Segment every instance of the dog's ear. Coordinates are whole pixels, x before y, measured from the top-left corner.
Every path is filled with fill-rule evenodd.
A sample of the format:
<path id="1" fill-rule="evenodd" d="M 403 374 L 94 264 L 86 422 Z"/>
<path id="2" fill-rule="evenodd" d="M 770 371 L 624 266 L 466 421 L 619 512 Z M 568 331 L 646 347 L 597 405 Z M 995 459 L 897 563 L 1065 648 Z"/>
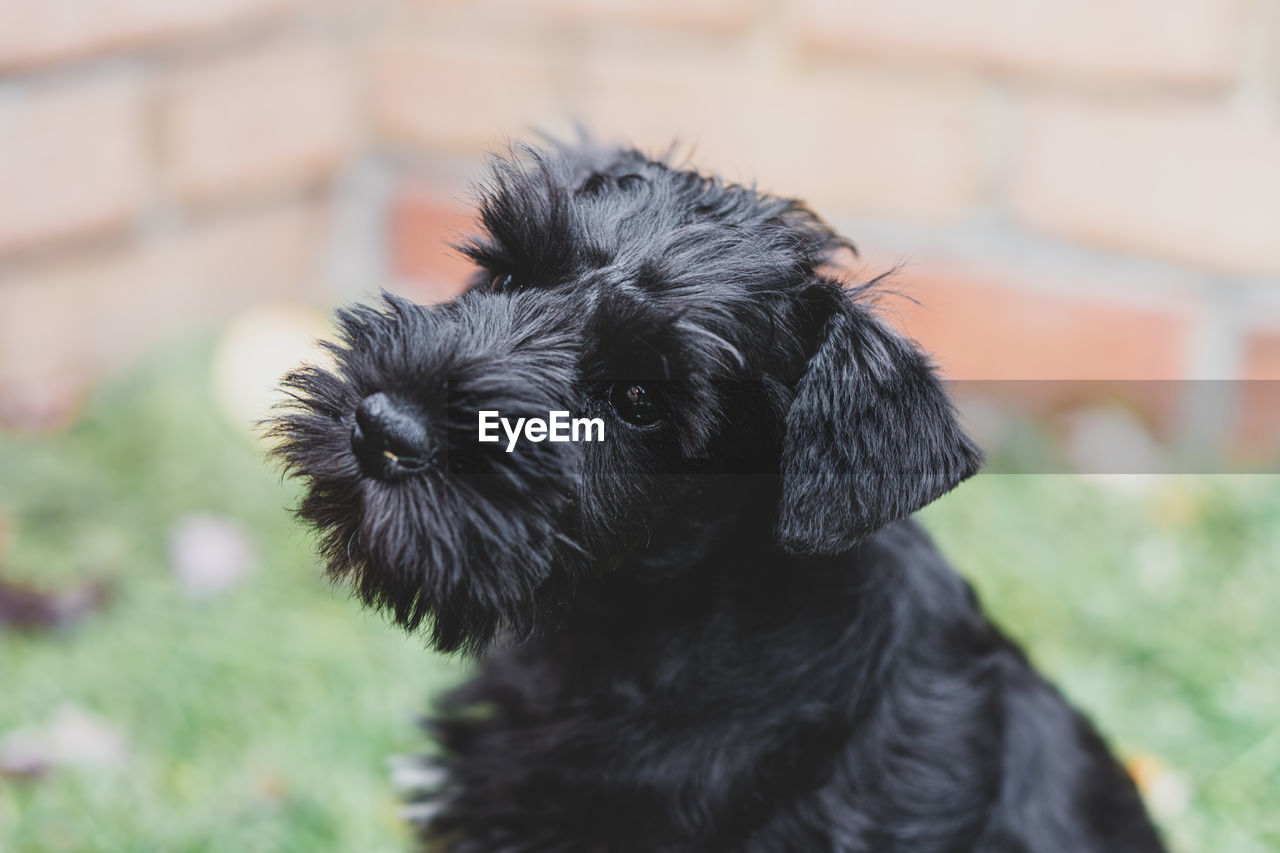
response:
<path id="1" fill-rule="evenodd" d="M 814 555 L 840 553 L 882 527 L 926 505 L 977 471 L 982 461 L 981 453 L 960 427 L 951 404 L 924 352 L 883 325 L 868 309 L 855 303 L 844 290 L 825 282 L 811 290 L 819 323 L 826 314 L 814 351 L 797 386 L 785 420 L 781 469 L 781 495 L 776 532 L 779 546 L 792 553 Z"/>

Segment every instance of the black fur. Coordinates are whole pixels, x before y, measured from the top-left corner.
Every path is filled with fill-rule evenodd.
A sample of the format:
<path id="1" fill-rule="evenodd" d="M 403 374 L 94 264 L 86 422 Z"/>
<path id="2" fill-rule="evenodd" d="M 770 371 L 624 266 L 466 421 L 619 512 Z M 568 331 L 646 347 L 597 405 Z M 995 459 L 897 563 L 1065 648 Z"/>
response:
<path id="1" fill-rule="evenodd" d="M 485 233 L 463 248 L 483 270 L 463 296 L 431 309 L 387 295 L 384 307 L 342 311 L 335 372 L 303 368 L 286 379 L 296 401 L 275 423 L 282 458 L 310 486 L 299 513 L 318 529 L 329 570 L 410 630 L 425 624 L 436 647 L 481 655 L 480 675 L 446 699 L 432 727 L 439 740 L 441 781 L 416 793 L 424 848 L 454 851 L 1156 851 L 1162 849 L 1133 784 L 1092 729 L 984 617 L 973 595 L 907 516 L 974 473 L 980 464 L 925 356 L 878 320 L 867 288 L 846 288 L 825 266 L 846 243 L 804 206 L 623 151 L 584 146 L 496 158 L 480 204 Z M 480 444 L 475 425 L 481 407 L 513 418 L 561 409 L 606 419 L 605 442 Z M 374 394 L 421 440 L 378 456 L 354 421 L 357 404 Z M 626 407 L 634 383 L 656 401 L 658 421 Z"/>

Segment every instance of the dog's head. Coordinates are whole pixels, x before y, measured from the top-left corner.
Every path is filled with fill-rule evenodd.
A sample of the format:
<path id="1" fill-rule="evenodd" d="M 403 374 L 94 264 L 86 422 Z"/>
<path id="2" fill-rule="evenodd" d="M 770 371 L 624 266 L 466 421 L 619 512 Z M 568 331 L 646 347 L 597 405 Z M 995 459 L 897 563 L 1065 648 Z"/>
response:
<path id="1" fill-rule="evenodd" d="M 859 289 L 847 289 L 823 270 L 833 253 L 848 245 L 802 204 L 679 169 L 630 151 L 580 147 L 497 158 L 480 196 L 483 233 L 461 248 L 481 269 L 462 296 L 430 308 L 387 295 L 382 306 L 340 311 L 335 370 L 302 368 L 285 379 L 294 401 L 274 423 L 281 458 L 309 486 L 299 514 L 322 532 L 322 551 L 332 575 L 351 579 L 362 598 L 412 629 L 429 616 L 432 640 L 441 649 L 482 648 L 502 632 L 528 634 L 550 619 L 582 580 L 620 571 L 642 577 L 666 577 L 695 568 L 725 536 L 754 536 L 794 555 L 834 554 L 936 498 L 976 470 L 980 455 L 962 432 L 924 354 L 877 320 Z M 584 419 L 577 441 L 550 441 L 539 428 L 516 440 L 495 420 L 548 419 L 553 411 Z M 488 438 L 481 442 L 481 412 L 490 412 Z"/>

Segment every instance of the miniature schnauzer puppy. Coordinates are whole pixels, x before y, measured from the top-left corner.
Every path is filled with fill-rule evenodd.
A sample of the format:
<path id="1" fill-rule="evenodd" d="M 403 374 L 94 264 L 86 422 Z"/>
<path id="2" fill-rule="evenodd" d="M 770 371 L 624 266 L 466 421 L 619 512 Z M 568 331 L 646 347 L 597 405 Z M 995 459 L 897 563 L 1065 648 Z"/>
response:
<path id="1" fill-rule="evenodd" d="M 434 721 L 436 783 L 415 794 L 423 849 L 468 853 L 575 851 L 920 851 L 1147 852 L 1163 849 L 1133 783 L 1094 730 L 986 618 L 971 591 L 909 516 L 979 470 L 980 453 L 963 431 L 926 355 L 876 317 L 871 286 L 846 287 L 830 263 L 848 244 L 804 205 L 623 150 L 581 143 L 497 157 L 480 192 L 483 233 L 461 247 L 481 271 L 457 299 L 430 308 L 388 295 L 381 306 L 342 310 L 333 370 L 305 366 L 285 379 L 294 400 L 273 425 L 283 462 L 308 485 L 298 514 L 317 529 L 328 572 L 407 629 L 423 629 L 436 649 L 474 653 L 479 675 L 445 699 Z"/>

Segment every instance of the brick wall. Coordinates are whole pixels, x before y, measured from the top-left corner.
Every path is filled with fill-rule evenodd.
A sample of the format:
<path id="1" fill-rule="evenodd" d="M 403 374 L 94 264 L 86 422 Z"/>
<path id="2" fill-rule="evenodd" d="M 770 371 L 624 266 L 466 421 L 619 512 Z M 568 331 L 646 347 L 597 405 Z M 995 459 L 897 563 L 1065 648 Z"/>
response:
<path id="1" fill-rule="evenodd" d="M 902 262 L 895 288 L 916 298 L 890 301 L 891 316 L 936 353 L 949 375 L 964 378 L 1280 378 L 1280 0 L 977 0 L 965 4 L 936 0 L 708 0 L 182 0 L 0 0 L 0 412 L 51 408 L 150 343 L 258 301 L 300 298 L 320 303 L 391 284 L 424 299 L 447 296 L 466 270 L 444 245 L 468 224 L 462 200 L 483 148 L 536 127 L 557 131 L 580 119 L 601 134 L 660 150 L 678 139 L 696 163 L 808 201 L 852 236 L 863 252 L 854 271 L 868 276 Z M 1247 405 L 1239 432 L 1266 440 L 1265 405 Z"/>

